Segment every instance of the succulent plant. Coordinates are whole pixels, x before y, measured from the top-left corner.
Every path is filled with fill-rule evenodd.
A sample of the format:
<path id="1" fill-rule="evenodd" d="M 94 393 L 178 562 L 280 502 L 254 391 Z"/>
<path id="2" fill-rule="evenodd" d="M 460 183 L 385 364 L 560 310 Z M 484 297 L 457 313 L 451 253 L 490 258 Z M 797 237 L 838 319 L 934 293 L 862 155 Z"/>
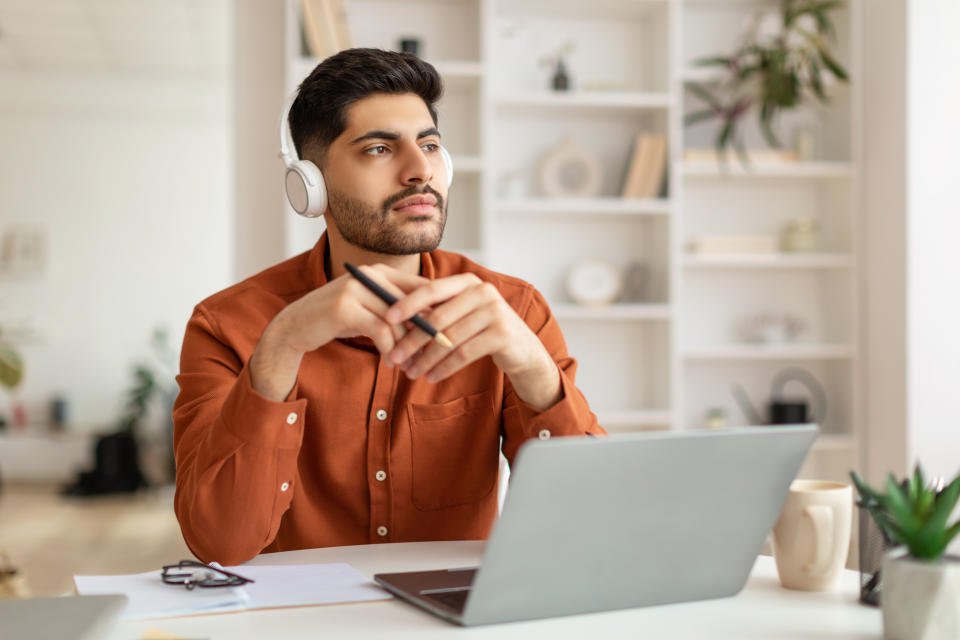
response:
<path id="1" fill-rule="evenodd" d="M 872 488 L 853 470 L 850 474 L 860 495 L 861 504 L 869 512 L 883 532 L 894 543 L 906 546 L 910 555 L 918 559 L 935 560 L 941 557 L 950 543 L 960 532 L 960 517 L 948 523 L 960 497 L 960 474 L 947 487 L 941 490 L 935 485 L 926 482 L 921 466 L 917 464 L 913 474 L 900 483 L 891 473 L 886 480 L 884 494 Z"/>

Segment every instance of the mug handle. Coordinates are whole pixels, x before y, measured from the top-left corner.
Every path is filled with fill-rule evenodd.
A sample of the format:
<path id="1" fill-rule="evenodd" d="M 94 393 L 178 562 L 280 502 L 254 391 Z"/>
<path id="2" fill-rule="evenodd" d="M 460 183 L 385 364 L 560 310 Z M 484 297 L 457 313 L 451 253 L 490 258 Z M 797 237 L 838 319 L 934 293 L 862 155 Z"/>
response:
<path id="1" fill-rule="evenodd" d="M 833 511 L 830 507 L 822 505 L 810 505 L 803 509 L 802 514 L 811 520 L 814 530 L 814 540 L 815 556 L 813 561 L 804 565 L 804 570 L 814 576 L 820 576 L 826 574 L 829 570 L 833 554 L 833 538 L 834 520 Z"/>

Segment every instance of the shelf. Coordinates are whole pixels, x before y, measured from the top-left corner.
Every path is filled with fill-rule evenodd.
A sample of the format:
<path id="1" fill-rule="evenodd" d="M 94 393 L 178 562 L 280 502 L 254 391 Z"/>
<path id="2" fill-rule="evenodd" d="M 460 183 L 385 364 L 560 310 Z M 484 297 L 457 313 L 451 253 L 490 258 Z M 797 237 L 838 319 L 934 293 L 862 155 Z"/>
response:
<path id="1" fill-rule="evenodd" d="M 505 15 L 547 14 L 554 17 L 566 15 L 589 18 L 606 17 L 644 18 L 660 13 L 673 0 L 592 0 L 588 3 L 581 0 L 498 0 L 497 10 Z"/>
<path id="2" fill-rule="evenodd" d="M 727 78 L 727 74 L 717 66 L 700 67 L 692 66 L 684 69 L 681 76 L 684 83 L 693 83 L 710 84 L 719 82 Z"/>
<path id="3" fill-rule="evenodd" d="M 500 95 L 496 100 L 497 106 L 512 108 L 542 108 L 565 107 L 609 109 L 662 109 L 670 106 L 671 102 L 669 93 L 649 92 L 580 92 L 574 91 L 569 93 L 561 92 L 523 92 Z"/>
<path id="4" fill-rule="evenodd" d="M 819 253 L 775 253 L 773 254 L 688 254 L 684 259 L 684 266 L 691 269 L 706 268 L 767 269 L 848 269 L 854 267 L 854 260 L 852 256 L 847 254 Z"/>
<path id="5" fill-rule="evenodd" d="M 482 62 L 466 61 L 438 61 L 428 60 L 436 69 L 445 80 L 458 79 L 480 79 L 484 73 L 484 68 Z M 308 76 L 322 60 L 314 57 L 303 56 L 296 59 L 291 68 L 297 77 L 297 83 Z"/>
<path id="6" fill-rule="evenodd" d="M 528 215 L 553 215 L 557 214 L 572 215 L 670 215 L 672 203 L 667 199 L 637 199 L 609 197 L 607 198 L 533 198 L 518 200 L 500 200 L 495 203 L 495 209 L 500 213 Z"/>
<path id="7" fill-rule="evenodd" d="M 551 306 L 553 313 L 558 319 L 581 320 L 613 320 L 626 319 L 649 320 L 668 320 L 671 316 L 671 309 L 669 304 L 643 304 L 625 303 L 594 307 L 560 304 Z"/>
<path id="8" fill-rule="evenodd" d="M 689 177 L 750 178 L 849 178 L 854 174 L 853 165 L 846 162 L 803 162 L 776 164 L 755 164 L 746 168 L 738 162 L 732 162 L 724 168 L 715 163 L 688 162 L 681 165 L 682 174 Z"/>
<path id="9" fill-rule="evenodd" d="M 654 428 L 668 429 L 672 424 L 673 414 L 670 410 L 647 410 L 638 409 L 634 410 L 599 410 L 595 412 L 600 425 L 609 431 L 630 431 L 630 428 L 648 430 Z"/>
<path id="10" fill-rule="evenodd" d="M 806 344 L 772 345 L 752 344 L 734 344 L 717 346 L 692 348 L 685 351 L 684 356 L 687 360 L 834 360 L 849 359 L 855 357 L 856 351 L 852 345 Z"/>

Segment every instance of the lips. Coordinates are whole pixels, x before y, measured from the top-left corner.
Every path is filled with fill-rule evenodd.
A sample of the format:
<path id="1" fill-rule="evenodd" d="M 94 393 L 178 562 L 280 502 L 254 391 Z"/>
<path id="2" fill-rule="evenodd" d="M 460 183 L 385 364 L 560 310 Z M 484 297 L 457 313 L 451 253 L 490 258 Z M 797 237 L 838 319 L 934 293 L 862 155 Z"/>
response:
<path id="1" fill-rule="evenodd" d="M 429 194 L 411 196 L 403 200 L 396 204 L 393 208 L 394 211 L 407 214 L 430 214 L 435 210 L 437 203 L 436 198 Z"/>

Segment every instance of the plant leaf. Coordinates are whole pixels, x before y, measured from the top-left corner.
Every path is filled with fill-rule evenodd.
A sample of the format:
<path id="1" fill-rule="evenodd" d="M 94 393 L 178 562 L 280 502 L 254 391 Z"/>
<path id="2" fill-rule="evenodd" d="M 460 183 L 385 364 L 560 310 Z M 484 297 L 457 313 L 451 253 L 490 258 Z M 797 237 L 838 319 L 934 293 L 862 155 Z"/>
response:
<path id="1" fill-rule="evenodd" d="M 720 56 L 714 56 L 712 57 L 706 57 L 697 59 L 692 62 L 692 65 L 697 67 L 712 66 L 723 66 L 730 67 L 734 64 L 734 59 L 730 57 Z"/>
<path id="2" fill-rule="evenodd" d="M 687 86 L 688 90 L 710 106 L 710 107 L 716 111 L 723 111 L 723 106 L 719 99 L 715 97 L 712 93 L 697 83 L 692 83 Z"/>
<path id="3" fill-rule="evenodd" d="M 702 121 L 711 119 L 719 116 L 718 112 L 712 109 L 708 109 L 684 115 L 684 122 L 687 127 Z"/>
<path id="4" fill-rule="evenodd" d="M 890 512 L 892 518 L 903 531 L 908 534 L 914 534 L 922 528 L 919 520 L 913 512 L 903 490 L 894 478 L 893 474 L 889 474 L 887 478 L 887 492 L 881 501 L 881 506 Z"/>
<path id="5" fill-rule="evenodd" d="M 781 143 L 775 134 L 772 128 L 773 106 L 769 100 L 765 99 L 761 107 L 760 118 L 761 128 L 765 138 L 770 146 L 777 148 L 781 147 Z"/>

